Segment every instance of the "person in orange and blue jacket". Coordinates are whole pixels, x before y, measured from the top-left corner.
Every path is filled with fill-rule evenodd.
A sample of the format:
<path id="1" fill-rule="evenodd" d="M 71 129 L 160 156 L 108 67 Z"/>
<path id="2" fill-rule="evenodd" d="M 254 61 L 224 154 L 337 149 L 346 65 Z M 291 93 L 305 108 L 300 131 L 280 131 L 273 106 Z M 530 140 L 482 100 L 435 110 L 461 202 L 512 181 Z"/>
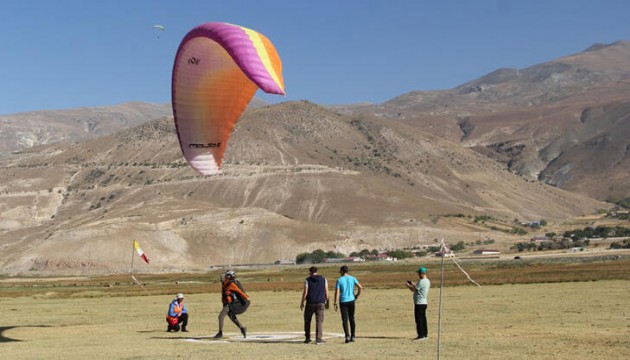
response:
<path id="1" fill-rule="evenodd" d="M 181 332 L 188 332 L 187 327 L 188 318 L 188 314 L 184 300 L 184 293 L 178 293 L 175 299 L 170 303 L 168 313 L 166 319 L 168 325 L 167 332 L 175 331 L 176 332 L 180 330 L 180 323 L 181 325 Z"/>
<path id="2" fill-rule="evenodd" d="M 235 279 L 236 273 L 232 270 L 227 270 L 224 275 L 224 278 L 222 284 L 222 301 L 223 307 L 218 317 L 219 323 L 219 331 L 214 337 L 215 339 L 219 339 L 223 337 L 224 318 L 227 315 L 234 324 L 238 326 L 244 338 L 246 338 L 247 328 L 241 324 L 236 315 L 245 312 L 251 303 L 250 297 L 245 292 L 239 281 Z"/>

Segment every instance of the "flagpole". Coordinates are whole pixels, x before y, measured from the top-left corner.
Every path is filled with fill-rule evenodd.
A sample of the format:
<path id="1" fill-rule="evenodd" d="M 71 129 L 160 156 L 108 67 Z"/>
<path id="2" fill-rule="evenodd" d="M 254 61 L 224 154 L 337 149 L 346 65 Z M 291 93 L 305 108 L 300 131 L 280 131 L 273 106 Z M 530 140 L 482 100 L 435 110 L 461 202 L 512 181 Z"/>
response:
<path id="1" fill-rule="evenodd" d="M 441 275 L 440 284 L 439 298 L 438 315 L 438 328 L 437 351 L 437 360 L 441 359 L 440 358 L 441 350 L 441 330 L 442 308 L 442 297 L 444 285 L 444 258 L 446 255 L 446 247 L 444 243 L 444 239 L 442 237 L 442 241 L 441 248 L 442 256 L 440 268 L 440 277 Z"/>

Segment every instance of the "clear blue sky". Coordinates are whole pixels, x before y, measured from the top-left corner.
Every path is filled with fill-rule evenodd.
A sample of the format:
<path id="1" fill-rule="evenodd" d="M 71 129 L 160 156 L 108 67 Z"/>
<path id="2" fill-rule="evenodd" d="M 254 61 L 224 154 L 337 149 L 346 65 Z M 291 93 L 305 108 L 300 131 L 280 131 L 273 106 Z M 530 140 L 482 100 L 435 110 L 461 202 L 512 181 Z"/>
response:
<path id="1" fill-rule="evenodd" d="M 137 0 L 5 0 L 0 10 L 0 115 L 37 110 L 109 105 L 130 101 L 170 103 L 170 78 L 174 56 L 181 39 L 193 26 L 210 21 L 230 22 L 257 30 L 272 39 L 283 61 L 287 98 L 256 95 L 267 101 L 308 100 L 321 104 L 346 104 L 365 101 L 379 103 L 413 90 L 449 89 L 502 67 L 522 68 L 583 50 L 595 43 L 609 43 L 619 40 L 630 40 L 630 0 L 381 0 L 281 0 L 273 1 L 181 0 L 159 1 Z M 153 24 L 161 24 L 168 29 L 164 32 L 154 29 Z"/>

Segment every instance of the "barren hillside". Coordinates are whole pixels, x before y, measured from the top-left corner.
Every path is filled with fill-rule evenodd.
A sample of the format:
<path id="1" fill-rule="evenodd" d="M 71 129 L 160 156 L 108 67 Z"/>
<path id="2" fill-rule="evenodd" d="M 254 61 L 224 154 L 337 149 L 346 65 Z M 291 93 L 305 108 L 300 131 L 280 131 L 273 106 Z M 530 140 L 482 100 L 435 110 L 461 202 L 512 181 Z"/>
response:
<path id="1" fill-rule="evenodd" d="M 630 120 L 630 42 L 621 41 L 608 45 L 596 45 L 582 52 L 523 69 L 501 69 L 451 90 L 430 92 L 411 92 L 380 105 L 347 108 L 348 113 L 375 114 L 383 118 L 396 120 L 461 144 L 505 164 L 512 171 L 531 179 L 541 179 L 547 183 L 603 200 L 618 201 L 630 198 L 630 177 L 627 150 L 630 146 Z"/>
<path id="2" fill-rule="evenodd" d="M 501 69 L 452 90 L 408 93 L 379 105 L 358 104 L 328 109 L 306 101 L 269 106 L 256 100 L 247 110 L 230 138 L 222 176 L 202 177 L 188 167 L 181 155 L 169 106 L 131 103 L 117 106 L 19 114 L 1 117 L 0 196 L 0 265 L 3 273 L 85 273 L 130 271 L 131 240 L 139 240 L 152 264 L 134 263 L 142 271 L 173 271 L 195 269 L 221 264 L 270 262 L 320 248 L 348 253 L 366 248 L 379 250 L 432 245 L 441 237 L 450 242 L 492 239 L 500 250 L 530 237 L 511 234 L 515 221 L 547 220 L 553 226 L 611 205 L 600 200 L 619 201 L 630 198 L 630 42 L 595 46 L 583 52 L 524 69 Z M 491 225 L 471 221 L 476 216 L 493 219 Z"/>
<path id="3" fill-rule="evenodd" d="M 19 151 L 33 146 L 64 142 L 79 142 L 110 134 L 126 128 L 133 127 L 153 119 L 171 114 L 170 104 L 152 104 L 135 102 L 105 107 L 90 107 L 62 110 L 53 110 L 29 112 L 7 115 L 0 115 L 0 154 L 13 151 Z"/>
<path id="4" fill-rule="evenodd" d="M 486 237 L 509 240 L 510 235 L 443 217 L 455 214 L 487 214 L 509 223 L 513 219 L 558 221 L 570 216 L 591 213 L 605 204 L 516 176 L 486 157 L 408 125 L 368 116 L 346 116 L 307 102 L 295 102 L 249 110 L 237 126 L 228 148 L 223 176 L 203 177 L 192 171 L 182 160 L 171 117 L 163 118 L 115 134 L 78 144 L 37 147 L 1 159 L 0 192 L 0 242 L 3 253 L 2 270 L 10 273 L 30 271 L 62 272 L 127 271 L 130 265 L 132 239 L 138 240 L 152 261 L 150 265 L 135 263 L 145 271 L 166 271 L 199 268 L 220 264 L 269 262 L 319 248 L 349 253 L 364 248 L 393 248 L 419 244 L 431 245 L 436 237 L 476 240 L 482 231 Z"/>

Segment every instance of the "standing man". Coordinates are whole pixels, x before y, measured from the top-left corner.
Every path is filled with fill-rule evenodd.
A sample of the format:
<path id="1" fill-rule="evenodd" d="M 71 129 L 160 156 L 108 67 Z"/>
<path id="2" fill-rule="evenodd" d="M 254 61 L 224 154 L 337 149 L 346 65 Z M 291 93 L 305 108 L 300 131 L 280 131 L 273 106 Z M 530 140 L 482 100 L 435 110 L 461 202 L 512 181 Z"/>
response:
<path id="1" fill-rule="evenodd" d="M 327 278 L 317 274 L 317 268 L 313 266 L 309 268 L 310 275 L 305 279 L 303 293 L 300 306 L 300 309 L 304 311 L 304 319 L 305 339 L 304 343 L 311 343 L 310 331 L 310 327 L 312 319 L 312 315 L 316 314 L 316 344 L 321 344 L 325 342 L 323 339 L 323 331 L 324 311 L 328 306 L 329 296 Z M 305 301 L 306 303 L 306 311 L 305 308 Z"/>
<path id="2" fill-rule="evenodd" d="M 419 279 L 417 283 L 415 284 L 408 280 L 406 286 L 414 293 L 413 297 L 414 305 L 414 314 L 416 325 L 417 337 L 413 340 L 419 340 L 423 341 L 428 339 L 428 329 L 427 325 L 426 312 L 428 301 L 428 295 L 430 287 L 430 282 L 427 276 L 427 269 L 424 267 L 420 267 L 417 271 Z"/>
<path id="3" fill-rule="evenodd" d="M 178 293 L 175 299 L 170 303 L 169 308 L 167 315 L 166 320 L 168 324 L 167 332 L 175 331 L 176 332 L 180 330 L 180 325 L 181 323 L 181 332 L 188 332 L 187 328 L 188 315 L 186 307 L 184 303 L 184 293 Z"/>
<path id="4" fill-rule="evenodd" d="M 235 272 L 232 270 L 227 270 L 224 275 L 224 279 L 222 285 L 222 299 L 223 307 L 218 317 L 219 323 L 219 331 L 214 337 L 215 339 L 219 339 L 223 338 L 224 317 L 227 315 L 230 319 L 240 330 L 244 338 L 246 338 L 247 328 L 242 325 L 236 315 L 245 312 L 250 304 L 250 299 L 243 289 L 241 284 L 235 278 Z"/>
<path id="5" fill-rule="evenodd" d="M 342 325 L 345 333 L 345 343 L 354 342 L 355 340 L 355 301 L 359 296 L 363 287 L 356 278 L 348 274 L 348 267 L 344 265 L 340 269 L 341 276 L 337 279 L 336 284 L 334 306 L 334 310 L 338 311 L 338 303 L 341 310 Z M 355 286 L 359 289 L 355 296 L 354 291 Z M 350 333 L 348 330 L 348 321 L 350 325 Z"/>

